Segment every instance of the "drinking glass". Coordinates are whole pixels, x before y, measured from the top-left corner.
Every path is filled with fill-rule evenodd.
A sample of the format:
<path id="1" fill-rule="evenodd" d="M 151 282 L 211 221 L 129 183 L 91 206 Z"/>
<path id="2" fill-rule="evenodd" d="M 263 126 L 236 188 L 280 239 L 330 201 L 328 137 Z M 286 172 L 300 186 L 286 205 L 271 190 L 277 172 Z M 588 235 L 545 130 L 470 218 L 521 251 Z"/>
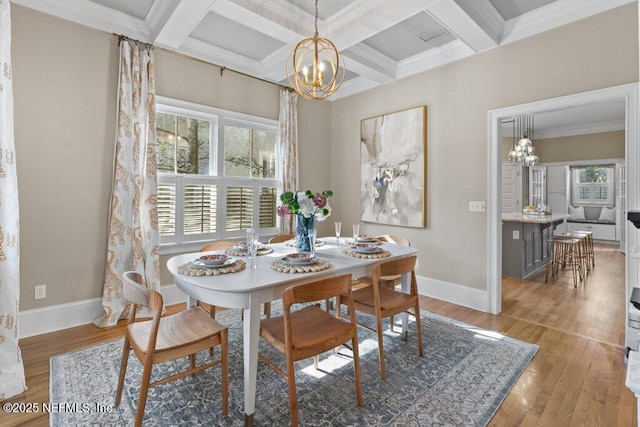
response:
<path id="1" fill-rule="evenodd" d="M 357 243 L 357 238 L 360 233 L 359 232 L 360 228 L 360 224 L 353 224 L 353 236 L 354 244 Z"/>
<path id="2" fill-rule="evenodd" d="M 340 244 L 341 223 L 342 222 L 335 222 L 334 225 L 335 227 L 336 243 L 338 247 Z"/>
<path id="3" fill-rule="evenodd" d="M 247 248 L 249 253 L 250 259 L 250 268 L 257 268 L 257 259 L 256 261 L 257 250 L 259 243 L 258 238 L 259 240 L 259 235 L 255 229 L 251 228 L 246 230 L 247 236 Z"/>
<path id="4" fill-rule="evenodd" d="M 309 230 L 308 234 L 310 246 L 310 252 L 313 258 L 314 255 L 315 257 L 315 243 L 317 232 L 317 230 L 318 229 L 314 228 Z"/>

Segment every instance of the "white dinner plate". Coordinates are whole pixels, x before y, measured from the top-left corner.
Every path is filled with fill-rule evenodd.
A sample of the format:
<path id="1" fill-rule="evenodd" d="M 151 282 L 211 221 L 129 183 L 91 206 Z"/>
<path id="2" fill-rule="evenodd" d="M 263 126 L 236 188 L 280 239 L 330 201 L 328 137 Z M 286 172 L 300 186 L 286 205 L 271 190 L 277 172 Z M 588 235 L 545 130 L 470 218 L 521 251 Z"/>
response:
<path id="1" fill-rule="evenodd" d="M 196 266 L 204 268 L 219 268 L 228 266 L 233 264 L 236 262 L 236 258 L 230 257 L 222 264 L 218 265 L 209 265 L 202 262 L 198 259 L 197 259 L 193 262 Z"/>

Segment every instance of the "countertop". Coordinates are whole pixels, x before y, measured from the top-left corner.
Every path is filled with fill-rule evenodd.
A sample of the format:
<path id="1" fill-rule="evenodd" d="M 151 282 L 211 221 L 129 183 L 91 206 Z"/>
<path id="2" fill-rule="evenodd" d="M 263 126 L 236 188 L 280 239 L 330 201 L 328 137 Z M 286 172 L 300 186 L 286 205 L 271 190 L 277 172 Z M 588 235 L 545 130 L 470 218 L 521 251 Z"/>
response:
<path id="1" fill-rule="evenodd" d="M 508 213 L 502 213 L 502 221 L 512 222 L 533 223 L 543 224 L 552 223 L 558 221 L 562 221 L 570 216 L 567 214 L 535 215 L 533 215 L 515 212 Z"/>

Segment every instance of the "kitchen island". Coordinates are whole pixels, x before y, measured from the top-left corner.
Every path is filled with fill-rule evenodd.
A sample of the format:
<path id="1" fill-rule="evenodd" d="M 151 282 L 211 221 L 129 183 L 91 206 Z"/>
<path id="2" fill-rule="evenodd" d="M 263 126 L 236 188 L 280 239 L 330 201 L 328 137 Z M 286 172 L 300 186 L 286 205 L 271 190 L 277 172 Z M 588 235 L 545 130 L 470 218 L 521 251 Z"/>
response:
<path id="1" fill-rule="evenodd" d="M 525 278 L 546 265 L 549 260 L 549 248 L 548 241 L 553 238 L 554 229 L 567 218 L 569 214 L 554 214 L 548 215 L 526 214 L 514 212 L 502 214 L 502 269 L 503 275 L 520 278 Z"/>

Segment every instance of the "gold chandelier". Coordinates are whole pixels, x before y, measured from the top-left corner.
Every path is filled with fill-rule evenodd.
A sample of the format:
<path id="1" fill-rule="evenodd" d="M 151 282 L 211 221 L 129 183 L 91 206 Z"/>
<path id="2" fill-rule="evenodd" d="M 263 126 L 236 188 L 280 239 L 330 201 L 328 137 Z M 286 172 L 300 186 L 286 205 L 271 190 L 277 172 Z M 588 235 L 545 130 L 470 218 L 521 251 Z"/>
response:
<path id="1" fill-rule="evenodd" d="M 318 0 L 315 0 L 315 29 L 314 36 L 300 41 L 292 52 L 286 65 L 287 78 L 293 89 L 305 98 L 310 99 L 324 99 L 336 92 L 344 80 L 345 74 L 344 62 L 341 55 L 335 46 L 330 40 L 318 37 Z"/>

